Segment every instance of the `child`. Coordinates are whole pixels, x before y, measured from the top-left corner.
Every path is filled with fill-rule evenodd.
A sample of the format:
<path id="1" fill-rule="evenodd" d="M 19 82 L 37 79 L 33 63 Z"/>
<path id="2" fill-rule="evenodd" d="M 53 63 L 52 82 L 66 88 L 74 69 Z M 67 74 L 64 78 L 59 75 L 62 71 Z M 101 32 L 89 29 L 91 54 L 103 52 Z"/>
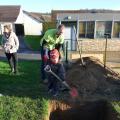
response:
<path id="1" fill-rule="evenodd" d="M 53 71 L 58 77 L 64 81 L 65 79 L 65 70 L 62 63 L 60 63 L 59 58 L 59 53 L 57 49 L 54 49 L 50 51 L 50 59 L 48 63 L 48 64 L 51 69 L 51 71 Z M 48 92 L 53 94 L 53 96 L 57 96 L 60 88 L 61 84 L 57 78 L 52 75 L 52 74 L 48 72 L 47 75 L 48 73 Z"/>

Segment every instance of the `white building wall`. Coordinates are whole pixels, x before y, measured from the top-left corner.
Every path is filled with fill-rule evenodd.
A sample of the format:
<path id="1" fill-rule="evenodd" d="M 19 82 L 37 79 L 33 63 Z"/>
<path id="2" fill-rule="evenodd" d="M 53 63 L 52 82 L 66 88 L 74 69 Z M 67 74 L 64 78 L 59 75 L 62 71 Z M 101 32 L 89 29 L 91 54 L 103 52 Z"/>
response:
<path id="1" fill-rule="evenodd" d="M 24 24 L 24 29 L 25 35 L 41 35 L 43 30 L 43 28 L 42 23 L 41 23 L 30 16 L 25 13 L 24 13 L 22 9 L 20 9 L 20 12 L 18 17 L 15 23 L 16 24 Z"/>
<path id="2" fill-rule="evenodd" d="M 33 18 L 24 13 L 23 14 L 24 30 L 25 34 L 26 35 L 41 35 L 43 30 L 43 28 L 42 23 L 41 23 Z"/>
<path id="3" fill-rule="evenodd" d="M 24 23 L 23 18 L 23 12 L 21 7 L 20 10 L 20 11 L 18 16 L 15 22 L 15 24 L 23 24 Z"/>
<path id="4" fill-rule="evenodd" d="M 8 23 L 4 22 L 0 23 L 0 34 L 3 33 L 3 26 L 6 24 L 11 24 L 11 28 L 12 26 L 14 33 L 15 31 L 15 24 L 23 24 L 24 26 L 24 31 L 25 35 L 41 35 L 43 30 L 43 23 L 40 22 L 33 18 L 27 14 L 23 12 L 22 8 L 20 8 L 20 11 L 18 16 L 15 22 L 13 23 L 6 22 Z"/>

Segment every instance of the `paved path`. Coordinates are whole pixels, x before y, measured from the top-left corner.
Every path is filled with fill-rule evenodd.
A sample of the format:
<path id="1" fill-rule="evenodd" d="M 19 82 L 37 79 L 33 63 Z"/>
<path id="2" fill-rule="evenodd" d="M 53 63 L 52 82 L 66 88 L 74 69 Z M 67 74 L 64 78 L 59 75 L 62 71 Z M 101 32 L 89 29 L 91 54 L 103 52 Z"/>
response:
<path id="1" fill-rule="evenodd" d="M 18 52 L 18 57 L 19 59 L 28 60 L 41 60 L 41 56 L 39 52 L 27 51 L 23 51 L 25 52 L 20 53 L 22 52 Z M 5 58 L 5 55 L 1 47 L 0 48 L 0 59 Z"/>
<path id="2" fill-rule="evenodd" d="M 39 51 L 35 52 L 29 49 L 27 45 L 26 45 L 24 40 L 24 36 L 18 36 L 19 40 L 20 47 L 19 48 L 18 53 L 18 57 L 19 59 L 28 60 L 41 60 L 41 56 Z M 3 50 L 2 49 L 1 45 L 0 48 L 0 59 L 2 59 L 6 57 Z"/>

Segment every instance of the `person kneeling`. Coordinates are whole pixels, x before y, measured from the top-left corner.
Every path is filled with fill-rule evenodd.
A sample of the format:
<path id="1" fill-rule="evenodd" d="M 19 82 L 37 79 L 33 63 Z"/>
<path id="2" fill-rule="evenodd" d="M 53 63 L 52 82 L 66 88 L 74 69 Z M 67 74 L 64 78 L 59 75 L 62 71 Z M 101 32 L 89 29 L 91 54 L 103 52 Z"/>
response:
<path id="1" fill-rule="evenodd" d="M 50 58 L 48 63 L 46 67 L 49 66 L 51 71 L 57 75 L 62 81 L 62 83 L 65 79 L 65 70 L 63 64 L 60 62 L 59 57 L 59 53 L 57 49 L 54 49 L 50 51 Z M 62 86 L 60 81 L 52 74 L 50 73 L 52 72 L 47 72 L 48 76 L 48 91 L 50 94 L 51 92 L 53 96 L 57 96 L 59 92 L 61 86 Z"/>

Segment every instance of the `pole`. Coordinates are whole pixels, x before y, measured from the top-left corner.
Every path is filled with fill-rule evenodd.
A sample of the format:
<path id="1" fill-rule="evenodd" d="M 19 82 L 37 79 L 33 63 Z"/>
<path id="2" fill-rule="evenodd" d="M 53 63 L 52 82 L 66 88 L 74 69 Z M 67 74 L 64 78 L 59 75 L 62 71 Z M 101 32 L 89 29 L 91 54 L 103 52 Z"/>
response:
<path id="1" fill-rule="evenodd" d="M 108 37 L 110 34 L 109 33 L 105 33 L 104 35 L 106 39 L 105 45 L 104 58 L 104 69 L 106 66 L 106 59 L 107 49 L 107 45 Z"/>
<path id="2" fill-rule="evenodd" d="M 2 27 L 1 23 L 0 23 L 1 35 L 2 37 Z"/>
<path id="3" fill-rule="evenodd" d="M 80 50 L 80 59 L 82 59 L 82 40 L 80 40 L 80 47 L 81 45 Z"/>
<path id="4" fill-rule="evenodd" d="M 75 35 L 75 39 L 76 39 L 78 50 L 80 57 L 81 60 L 81 55 L 80 46 L 77 38 L 77 34 L 75 26 L 73 26 L 74 31 Z"/>
<path id="5" fill-rule="evenodd" d="M 76 42 L 77 42 L 78 52 L 79 52 L 80 60 L 81 60 L 81 65 L 85 67 L 85 62 L 83 61 L 83 58 L 82 58 L 82 40 L 80 41 L 80 45 L 79 45 L 78 39 L 77 39 L 77 33 L 76 32 L 75 26 L 73 28 L 75 33 L 75 36 L 76 36 Z M 80 46 L 81 45 L 81 46 Z"/>
<path id="6" fill-rule="evenodd" d="M 68 41 L 66 41 L 66 47 L 65 52 L 66 50 L 65 54 L 66 52 L 66 57 L 65 62 L 68 63 Z"/>

